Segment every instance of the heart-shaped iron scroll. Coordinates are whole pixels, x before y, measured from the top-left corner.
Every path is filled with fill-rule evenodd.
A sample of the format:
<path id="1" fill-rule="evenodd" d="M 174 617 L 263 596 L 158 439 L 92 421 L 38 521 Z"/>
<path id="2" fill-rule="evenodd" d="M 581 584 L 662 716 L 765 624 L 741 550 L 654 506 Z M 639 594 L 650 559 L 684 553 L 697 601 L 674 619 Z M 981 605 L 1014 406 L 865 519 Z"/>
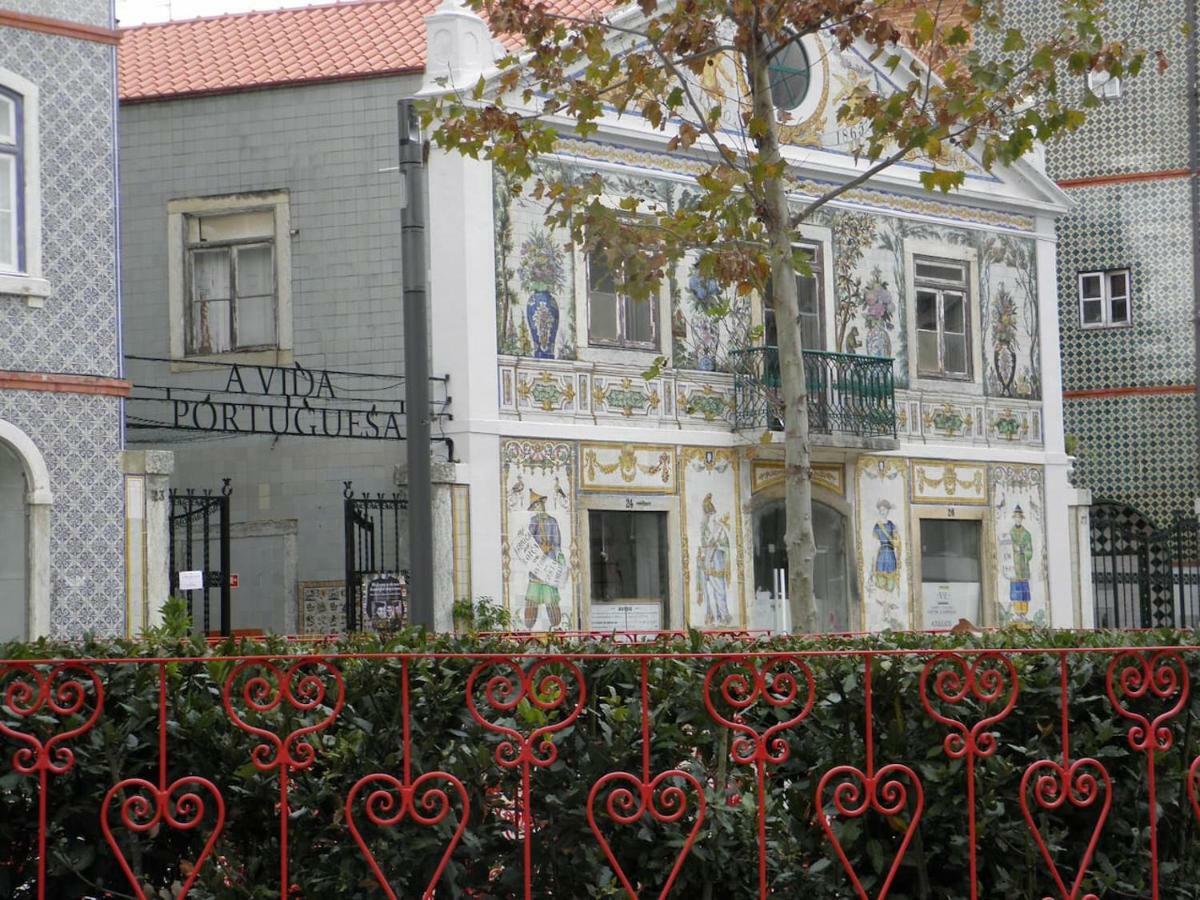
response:
<path id="1" fill-rule="evenodd" d="M 503 736 L 494 753 L 497 764 L 510 769 L 526 764 L 538 767 L 550 766 L 557 758 L 557 747 L 551 739 L 552 734 L 571 725 L 581 713 L 586 697 L 585 679 L 575 664 L 562 657 L 538 658 L 524 667 L 513 659 L 481 661 L 472 670 L 468 678 L 466 698 L 469 711 L 474 720 L 488 730 Z M 506 716 L 516 713 L 523 700 L 542 713 L 560 713 L 561 717 L 526 733 L 504 724 L 490 721 L 476 700 L 481 698 L 487 707 Z M 498 670 L 481 682 L 488 669 Z M 575 696 L 574 703 L 569 702 L 572 692 Z"/>
<path id="2" fill-rule="evenodd" d="M 609 818 L 619 826 L 637 825 L 647 816 L 660 823 L 671 825 L 681 822 L 687 814 L 689 793 L 695 796 L 696 819 L 687 833 L 667 879 L 658 895 L 662 899 L 668 896 L 703 825 L 706 812 L 706 801 L 703 787 L 694 776 L 679 770 L 667 770 L 646 781 L 631 773 L 618 771 L 604 775 L 594 785 L 587 799 L 587 817 L 589 824 L 613 871 L 630 898 L 637 900 L 639 894 L 616 857 L 595 816 L 596 802 L 608 791 L 603 807 Z"/>
<path id="3" fill-rule="evenodd" d="M 869 774 L 855 767 L 843 765 L 829 770 L 819 781 L 816 793 L 819 822 L 852 884 L 857 896 L 863 900 L 869 897 L 833 828 L 833 824 L 826 810 L 825 793 L 832 786 L 832 804 L 837 815 L 844 818 L 860 818 L 871 810 L 890 820 L 903 815 L 909 806 L 910 785 L 913 798 L 911 816 L 891 865 L 877 895 L 878 900 L 886 898 L 917 828 L 923 811 L 924 800 L 921 782 L 910 767 L 898 764 L 888 764 Z"/>
<path id="4" fill-rule="evenodd" d="M 421 896 L 425 900 L 433 897 L 437 883 L 444 871 L 465 830 L 469 816 L 469 798 L 459 778 L 443 772 L 429 772 L 415 778 L 409 786 L 391 774 L 377 773 L 362 777 L 352 788 L 347 796 L 346 815 L 349 830 L 379 884 L 390 900 L 397 900 L 397 896 L 362 833 L 355 812 L 356 800 L 366 791 L 364 807 L 368 822 L 380 828 L 393 828 L 407 820 L 418 826 L 433 827 L 443 822 L 453 810 L 451 791 L 458 797 L 460 808 L 457 826 L 436 868 Z"/>
<path id="5" fill-rule="evenodd" d="M 99 717 L 103 706 L 103 688 L 100 678 L 90 667 L 81 663 L 67 662 L 54 664 L 46 671 L 29 662 L 0 663 L 0 682 L 3 686 L 3 703 L 0 710 L 5 716 L 28 721 L 54 722 L 56 726 L 41 734 L 17 729 L 0 717 L 0 732 L 22 745 L 12 755 L 13 770 L 30 776 L 39 772 L 57 775 L 65 774 L 74 765 L 74 752 L 65 744 L 92 729 Z M 56 730 L 72 718 L 79 718 L 72 727 Z"/>
<path id="6" fill-rule="evenodd" d="M 748 765 L 756 763 L 779 765 L 787 760 L 790 752 L 784 733 L 802 721 L 811 711 L 815 699 L 814 678 L 807 664 L 798 656 L 769 657 L 760 665 L 748 659 L 720 660 L 709 666 L 704 682 L 704 703 L 713 720 L 736 732 L 731 747 L 731 757 L 739 764 Z M 760 731 L 747 722 L 747 715 L 761 701 L 777 718 L 775 723 Z M 719 709 L 720 702 L 735 711 L 731 719 Z"/>
<path id="7" fill-rule="evenodd" d="M 997 653 L 984 653 L 969 660 L 958 654 L 946 653 L 930 659 L 923 668 L 920 683 L 920 698 L 929 716 L 950 729 L 944 741 L 944 750 L 950 758 L 955 759 L 970 755 L 985 757 L 994 754 L 997 744 L 995 734 L 989 729 L 1009 715 L 1016 704 L 1019 690 L 1017 674 L 1011 660 Z M 948 716 L 939 709 L 940 705 L 960 705 L 975 702 L 986 708 L 999 704 L 999 709 L 981 717 L 972 725 Z"/>
<path id="8" fill-rule="evenodd" d="M 1063 900 L 1097 900 L 1094 894 L 1079 895 L 1111 807 L 1112 787 L 1110 776 L 1102 764 L 1092 758 L 1082 758 L 1066 766 L 1051 760 L 1040 760 L 1027 768 L 1022 779 L 1020 793 L 1020 806 L 1030 832 Z M 1066 805 L 1081 809 L 1093 807 L 1103 797 L 1085 852 L 1077 869 L 1073 884 L 1068 888 L 1035 820 L 1029 802 L 1030 792 L 1038 808 L 1052 812 Z"/>
<path id="9" fill-rule="evenodd" d="M 1173 746 L 1173 734 L 1167 723 L 1182 710 L 1188 698 L 1189 684 L 1188 670 L 1180 654 L 1176 651 L 1164 650 L 1152 654 L 1130 651 L 1116 655 L 1109 661 L 1106 676 L 1106 691 L 1115 712 L 1134 723 L 1129 729 L 1127 736 L 1130 746 L 1137 751 L 1167 751 Z M 1123 701 L 1152 699 L 1162 702 L 1163 709 L 1151 719 L 1146 715 L 1129 709 Z"/>
<path id="10" fill-rule="evenodd" d="M 109 789 L 102 803 L 101 828 L 107 842 L 138 900 L 148 900 L 111 829 L 110 818 L 115 805 L 119 813 L 119 824 L 135 834 L 144 835 L 164 824 L 173 830 L 188 831 L 198 829 L 206 816 L 207 808 L 203 793 L 211 798 L 215 812 L 215 821 L 202 849 L 177 895 L 177 900 L 185 899 L 211 854 L 224 825 L 225 811 L 223 798 L 217 788 L 207 779 L 186 775 L 162 789 L 145 779 L 137 778 L 125 779 Z"/>
<path id="11" fill-rule="evenodd" d="M 268 660 L 247 660 L 237 665 L 230 673 L 224 685 L 223 700 L 227 715 L 237 727 L 264 740 L 251 751 L 252 762 L 261 772 L 284 767 L 291 771 L 307 769 L 315 760 L 315 751 L 307 737 L 326 728 L 335 721 L 344 703 L 344 686 L 341 672 L 329 661 L 316 657 L 304 657 L 285 667 Z M 248 710 L 261 717 L 290 710 L 303 715 L 326 709 L 324 715 L 281 734 L 248 722 L 236 708 L 234 688 L 244 674 L 249 674 L 238 694 Z M 332 681 L 332 692 L 326 684 L 323 675 Z"/>

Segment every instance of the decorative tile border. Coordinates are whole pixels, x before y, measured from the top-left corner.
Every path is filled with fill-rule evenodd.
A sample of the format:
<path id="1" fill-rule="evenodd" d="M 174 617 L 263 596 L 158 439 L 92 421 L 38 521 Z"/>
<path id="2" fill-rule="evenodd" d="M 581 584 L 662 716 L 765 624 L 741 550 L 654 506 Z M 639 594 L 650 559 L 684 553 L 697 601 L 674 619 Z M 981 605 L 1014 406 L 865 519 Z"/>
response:
<path id="1" fill-rule="evenodd" d="M 606 492 L 672 494 L 676 491 L 677 471 L 674 446 L 665 445 L 580 443 L 580 490 L 587 492 Z"/>
<path id="2" fill-rule="evenodd" d="M 757 493 L 765 488 L 785 480 L 785 469 L 783 460 L 770 460 L 754 459 L 751 464 L 751 492 Z M 816 463 L 812 467 L 812 480 L 814 485 L 841 496 L 845 496 L 846 490 L 844 465 Z"/>
<path id="3" fill-rule="evenodd" d="M 985 464 L 978 465 L 934 460 L 912 460 L 911 502 L 956 505 L 986 505 L 988 501 L 988 485 L 987 468 Z"/>

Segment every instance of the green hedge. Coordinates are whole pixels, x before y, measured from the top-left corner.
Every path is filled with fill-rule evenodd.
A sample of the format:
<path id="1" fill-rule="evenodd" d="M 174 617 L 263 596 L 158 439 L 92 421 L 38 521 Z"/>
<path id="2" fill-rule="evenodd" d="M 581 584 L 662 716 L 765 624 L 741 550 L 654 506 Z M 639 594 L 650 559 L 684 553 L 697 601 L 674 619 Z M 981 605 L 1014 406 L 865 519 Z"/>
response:
<path id="1" fill-rule="evenodd" d="M 843 650 L 845 655 L 807 657 L 816 681 L 815 704 L 809 717 L 787 735 L 791 758 L 769 771 L 767 828 L 774 897 L 849 898 L 853 892 L 818 825 L 813 795 L 819 776 L 836 764 L 863 765 L 863 650 L 1040 647 L 1048 652 L 1014 656 L 1021 691 L 1015 710 L 994 728 L 999 748 L 977 766 L 981 897 L 1058 896 L 1030 838 L 1018 804 L 1019 780 L 1032 761 L 1060 758 L 1058 647 L 1196 644 L 1196 635 L 1172 632 L 1063 634 L 1011 631 L 974 637 L 891 635 L 852 641 L 775 640 L 753 646 L 778 651 Z M 587 793 L 602 774 L 641 766 L 639 663 L 628 655 L 641 649 L 602 643 L 558 643 L 554 651 L 605 653 L 581 662 L 589 695 L 579 720 L 556 736 L 558 761 L 533 773 L 535 897 L 576 898 L 623 896 L 584 817 Z M 382 897 L 345 826 L 343 808 L 350 785 L 369 772 L 402 773 L 400 661 L 377 659 L 340 661 L 347 703 L 334 724 L 314 739 L 319 758 L 292 782 L 290 833 L 291 878 L 304 898 Z M 230 662 L 201 661 L 168 666 L 170 776 L 203 775 L 219 785 L 228 808 L 225 829 L 193 892 L 194 897 L 278 897 L 278 779 L 256 771 L 249 757 L 256 740 L 230 723 L 220 701 Z M 132 893 L 103 841 L 98 814 L 107 788 L 124 777 L 157 778 L 158 681 L 155 665 L 104 664 L 105 706 L 96 728 L 72 743 L 76 760 L 69 774 L 49 778 L 49 897 L 128 897 Z M 650 663 L 653 770 L 685 767 L 707 786 L 708 815 L 672 896 L 745 899 L 757 895 L 756 803 L 752 769 L 729 761 L 729 731 L 712 723 L 702 700 L 705 658 L 671 658 Z M 465 835 L 446 872 L 438 897 L 521 897 L 521 855 L 504 808 L 520 777 L 494 762 L 497 739 L 472 721 L 464 701 L 469 660 L 425 657 L 410 662 L 414 774 L 438 769 L 457 774 L 469 792 L 471 813 Z M 920 705 L 919 680 L 925 657 L 875 656 L 872 665 L 876 765 L 901 762 L 915 768 L 924 786 L 925 810 L 890 897 L 946 899 L 969 896 L 964 762 L 946 758 L 945 731 Z M 1149 897 L 1146 756 L 1133 751 L 1104 691 L 1108 655 L 1100 651 L 1070 656 L 1071 757 L 1095 756 L 1113 778 L 1113 804 L 1086 887 L 1109 898 Z M 1188 765 L 1200 753 L 1195 692 L 1170 724 L 1175 747 L 1157 757 L 1162 898 L 1199 898 L 1200 851 L 1185 788 Z M 12 742 L 0 737 L 0 897 L 35 897 L 36 779 L 11 771 Z M 453 828 L 453 817 L 434 830 L 404 825 L 387 832 L 363 829 L 399 897 L 419 897 Z M 150 838 L 121 840 L 149 895 L 166 897 L 185 874 L 179 863 L 196 859 L 205 836 L 162 829 Z M 607 832 L 626 871 L 656 897 L 682 839 L 677 828 L 646 823 Z M 908 819 L 870 815 L 836 828 L 872 897 L 877 893 Z M 10 645 L 0 647 L 5 658 L 194 656 L 195 644 L 164 642 Z M 320 648 L 329 652 L 512 653 L 513 643 L 403 634 L 385 641 L 366 637 Z M 1096 813 L 1065 810 L 1040 818 L 1069 885 L 1087 842 Z M 652 648 L 682 653 L 744 650 L 744 644 L 693 635 Z M 213 653 L 295 654 L 297 647 L 271 642 L 214 648 Z M 525 703 L 510 723 L 524 731 L 552 718 Z M 1183 653 L 1194 677 L 1200 677 L 1200 650 Z M 969 723 L 983 713 L 975 706 L 952 711 Z M 751 715 L 746 720 L 760 727 L 773 720 Z M 12 681 L 11 669 L 0 678 L 0 692 Z"/>

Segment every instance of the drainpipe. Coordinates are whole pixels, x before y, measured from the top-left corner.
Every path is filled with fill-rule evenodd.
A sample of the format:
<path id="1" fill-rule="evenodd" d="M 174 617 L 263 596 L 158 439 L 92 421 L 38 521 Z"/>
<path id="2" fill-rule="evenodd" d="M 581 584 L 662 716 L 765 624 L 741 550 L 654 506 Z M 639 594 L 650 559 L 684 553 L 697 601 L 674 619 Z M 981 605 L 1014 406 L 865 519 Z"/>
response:
<path id="1" fill-rule="evenodd" d="M 1198 80 L 1198 71 L 1197 0 L 1186 0 L 1187 43 L 1188 118 L 1189 128 L 1189 170 L 1192 236 L 1192 290 L 1194 310 L 1194 330 L 1196 425 L 1200 432 L 1200 100 Z M 1194 498 L 1196 515 L 1200 517 L 1200 495 Z"/>
<path id="2" fill-rule="evenodd" d="M 411 624 L 431 630 L 434 626 L 432 557 L 433 541 L 431 469 L 431 433 L 427 296 L 426 177 L 423 161 L 423 144 L 418 113 L 413 100 L 401 100 L 398 105 L 399 167 L 404 183 L 405 198 L 401 214 L 402 236 L 404 355 L 406 398 L 406 434 L 409 566 L 410 571 L 409 614 Z"/>

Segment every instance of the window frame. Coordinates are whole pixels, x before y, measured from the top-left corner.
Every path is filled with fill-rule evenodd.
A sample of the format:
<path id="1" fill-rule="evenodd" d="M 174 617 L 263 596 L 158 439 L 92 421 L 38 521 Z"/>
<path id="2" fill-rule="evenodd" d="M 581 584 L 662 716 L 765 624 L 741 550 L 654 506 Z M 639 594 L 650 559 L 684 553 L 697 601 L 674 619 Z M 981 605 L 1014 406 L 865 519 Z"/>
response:
<path id="1" fill-rule="evenodd" d="M 11 150 L 6 154 L 14 157 L 16 213 L 15 220 L 17 256 L 16 268 L 0 267 L 0 295 L 20 297 L 31 308 L 42 307 L 51 293 L 51 285 L 43 275 L 42 244 L 39 116 L 39 91 L 37 85 L 16 73 L 0 68 L 0 93 L 15 102 L 14 120 L 17 144 L 5 145 Z"/>
<path id="2" fill-rule="evenodd" d="M 186 358 L 277 349 L 278 342 L 279 300 L 278 284 L 279 280 L 276 262 L 275 235 L 268 237 L 259 235 L 212 241 L 188 241 L 185 252 L 187 275 L 185 281 L 188 293 L 185 305 L 185 350 Z M 271 251 L 271 288 L 272 318 L 275 324 L 276 341 L 269 343 L 239 344 L 239 300 L 263 295 L 239 296 L 238 260 L 240 251 L 261 246 L 269 247 Z M 227 302 L 229 306 L 229 331 L 231 346 L 228 350 L 210 351 L 196 350 L 192 345 L 194 338 L 194 317 L 197 305 L 203 302 Z M 197 252 L 226 251 L 229 288 L 227 300 L 200 301 L 196 298 L 195 269 L 194 258 Z M 202 220 L 228 214 L 216 213 L 205 215 L 187 215 L 186 219 Z M 246 212 L 260 211 L 247 208 Z"/>
<path id="3" fill-rule="evenodd" d="M 818 340 L 815 346 L 804 343 L 804 350 L 822 351 L 826 349 L 828 338 L 828 326 L 825 306 L 826 304 L 824 243 L 817 239 L 800 239 L 792 242 L 793 252 L 800 250 L 809 252 L 811 256 L 810 264 L 811 274 L 805 277 L 798 269 L 795 274 L 797 282 L 802 278 L 809 278 L 813 281 L 816 293 L 815 298 Z M 762 299 L 763 342 L 767 347 L 778 347 L 777 324 L 775 328 L 776 339 L 774 343 L 767 339 L 772 327 L 768 324 L 768 313 L 773 322 L 776 317 L 770 284 Z"/>
<path id="4" fill-rule="evenodd" d="M 966 382 L 974 381 L 973 325 L 971 314 L 971 263 L 967 260 L 933 256 L 925 254 L 914 254 L 912 258 L 914 324 L 914 363 L 918 378 Z M 961 297 L 963 318 L 964 372 L 947 372 L 945 362 L 946 356 L 945 299 L 947 294 L 955 294 Z M 936 333 L 938 343 L 938 370 L 922 369 L 920 354 L 920 333 Z M 936 293 L 936 332 L 920 328 L 919 296 L 922 291 Z M 922 264 L 957 268 L 963 273 L 961 282 L 920 275 L 917 268 Z"/>
<path id="5" fill-rule="evenodd" d="M 1123 84 L 1120 76 L 1114 76 L 1105 71 L 1092 69 L 1086 74 L 1086 86 L 1088 91 L 1097 99 L 1103 102 L 1112 102 L 1120 99 L 1123 94 Z M 1099 80 L 1100 76 L 1104 76 L 1103 80 Z"/>
<path id="6" fill-rule="evenodd" d="M 1134 323 L 1132 297 L 1132 271 L 1130 266 L 1106 269 L 1086 270 L 1077 270 L 1078 308 L 1080 329 L 1089 331 L 1131 328 Z M 1084 312 L 1084 302 L 1094 302 L 1098 300 L 1101 304 L 1101 320 L 1097 322 L 1086 322 Z M 1102 292 L 1099 297 L 1084 297 L 1084 279 L 1099 277 Z M 1115 299 L 1124 299 L 1126 306 L 1126 315 L 1123 321 L 1112 321 L 1112 304 Z M 1125 295 L 1114 297 L 1111 290 L 1113 275 L 1123 275 L 1125 279 Z"/>
<path id="7" fill-rule="evenodd" d="M 617 336 L 615 340 L 594 337 L 592 331 L 592 317 L 593 295 L 601 292 L 593 290 L 592 275 L 595 254 L 604 252 L 599 248 L 584 253 L 584 269 L 586 304 L 585 326 L 587 331 L 587 343 L 589 347 L 633 351 L 658 352 L 661 346 L 661 331 L 659 319 L 659 298 L 657 292 L 652 292 L 647 301 L 639 301 L 621 293 L 614 282 L 612 295 L 615 299 L 617 318 Z M 650 303 L 650 322 L 653 338 L 649 341 L 640 341 L 628 338 L 627 321 L 629 304 L 644 302 Z"/>
<path id="8" fill-rule="evenodd" d="M 187 371 L 206 361 L 238 362 L 246 364 L 285 365 L 293 362 L 290 195 L 285 189 L 247 193 L 177 199 L 168 202 L 168 291 L 170 351 L 174 371 Z M 273 278 L 275 342 L 211 352 L 193 351 L 191 347 L 191 323 L 193 296 L 192 250 L 243 246 L 270 243 L 273 249 Z M 263 236 L 195 242 L 189 241 L 188 224 L 193 220 L 264 211 L 272 212 L 273 231 L 270 237 Z M 231 304 L 236 296 L 236 268 L 230 264 Z M 231 340 L 235 340 L 233 315 L 231 308 Z"/>
<path id="9" fill-rule="evenodd" d="M 11 266 L 0 260 L 0 273 L 11 275 L 26 272 L 25 230 L 24 124 L 23 97 L 15 91 L 0 84 L 0 98 L 9 102 L 12 107 L 12 120 L 13 128 L 12 143 L 5 142 L 0 136 L 0 156 L 12 159 L 12 199 L 13 203 L 12 236 L 15 258 Z"/>

